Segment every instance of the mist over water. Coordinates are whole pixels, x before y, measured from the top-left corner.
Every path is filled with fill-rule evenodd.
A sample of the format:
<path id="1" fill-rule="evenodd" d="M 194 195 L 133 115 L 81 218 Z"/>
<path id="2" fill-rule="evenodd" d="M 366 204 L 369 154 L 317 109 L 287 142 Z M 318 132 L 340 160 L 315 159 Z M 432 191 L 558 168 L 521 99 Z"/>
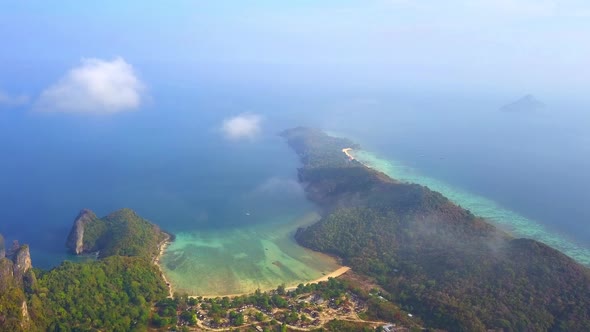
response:
<path id="1" fill-rule="evenodd" d="M 590 249 L 585 248 L 559 233 L 553 233 L 539 222 L 531 220 L 515 212 L 502 207 L 497 203 L 491 200 L 452 186 L 441 181 L 421 175 L 415 171 L 399 162 L 392 160 L 384 160 L 369 152 L 361 150 L 351 152 L 357 160 L 370 167 L 383 172 L 391 177 L 400 181 L 419 184 L 426 186 L 432 190 L 439 192 L 457 204 L 469 210 L 476 215 L 483 217 L 518 237 L 530 238 L 547 244 L 559 250 L 583 264 L 590 265 Z"/>
<path id="2" fill-rule="evenodd" d="M 488 218 L 513 232 L 515 236 L 533 238 L 551 245 L 586 265 L 590 264 L 590 208 L 586 203 L 589 198 L 590 177 L 586 171 L 590 165 L 590 146 L 584 143 L 590 141 L 590 134 L 587 130 L 589 120 L 583 105 L 557 100 L 547 104 L 545 109 L 533 112 L 513 113 L 499 111 L 504 99 L 491 96 L 484 98 L 430 98 L 407 100 L 376 99 L 363 101 L 364 112 L 349 112 L 350 116 L 341 118 L 335 131 L 337 135 L 350 137 L 362 145 L 362 151 L 357 151 L 358 158 L 399 180 L 423 184 L 441 193 L 478 215 Z M 366 119 L 383 119 L 378 122 Z"/>

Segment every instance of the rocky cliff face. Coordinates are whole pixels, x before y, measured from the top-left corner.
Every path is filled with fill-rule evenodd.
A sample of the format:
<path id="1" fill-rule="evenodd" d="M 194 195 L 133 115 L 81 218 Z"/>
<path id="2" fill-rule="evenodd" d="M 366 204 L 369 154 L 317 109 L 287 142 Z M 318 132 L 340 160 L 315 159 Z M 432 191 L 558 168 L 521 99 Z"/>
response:
<path id="1" fill-rule="evenodd" d="M 28 312 L 28 308 L 27 303 L 25 300 L 23 300 L 21 306 L 21 310 L 22 316 L 21 325 L 22 329 L 26 331 L 29 330 L 30 325 L 30 316 Z"/>
<path id="2" fill-rule="evenodd" d="M 9 282 L 14 282 L 19 285 L 30 284 L 35 279 L 32 272 L 32 263 L 28 245 L 18 245 L 18 242 L 15 242 L 14 248 L 9 251 L 7 257 L 0 257 L 0 282 L 8 283 Z"/>
<path id="3" fill-rule="evenodd" d="M 76 218 L 73 226 L 67 239 L 66 246 L 71 252 L 77 255 L 84 252 L 84 234 L 85 226 L 89 223 L 97 219 L 96 215 L 91 211 L 87 209 L 83 209 Z"/>
<path id="4" fill-rule="evenodd" d="M 21 245 L 12 255 L 13 267 L 13 271 L 14 275 L 17 280 L 22 280 L 28 271 L 32 268 L 32 264 L 28 245 Z"/>
<path id="5" fill-rule="evenodd" d="M 16 240 L 11 248 L 7 253 L 4 249 L 0 261 L 0 331 L 29 331 L 32 329 L 28 306 L 26 300 L 25 289 L 32 289 L 36 280 L 32 267 L 28 245 L 19 245 Z M 2 242 L 2 249 L 4 248 Z"/>

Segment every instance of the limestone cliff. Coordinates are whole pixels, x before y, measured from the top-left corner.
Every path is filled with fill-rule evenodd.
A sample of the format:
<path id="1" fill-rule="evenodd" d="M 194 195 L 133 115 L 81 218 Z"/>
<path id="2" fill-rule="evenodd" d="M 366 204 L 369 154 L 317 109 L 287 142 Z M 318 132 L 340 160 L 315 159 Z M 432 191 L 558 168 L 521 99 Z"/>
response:
<path id="1" fill-rule="evenodd" d="M 75 254 L 88 253 L 98 253 L 98 258 L 103 258 L 115 255 L 128 256 L 141 256 L 152 258 L 156 256 L 159 251 L 158 247 L 161 242 L 170 237 L 157 226 L 142 218 L 131 209 L 120 209 L 102 218 L 97 218 L 95 214 L 88 210 L 82 210 L 74 222 L 66 243 L 70 251 Z"/>
<path id="2" fill-rule="evenodd" d="M 0 331 L 29 331 L 32 329 L 27 302 L 26 303 L 25 289 L 33 289 L 36 279 L 32 267 L 28 245 L 19 245 L 16 240 L 13 246 L 7 253 L 3 252 L 0 258 Z"/>
<path id="3" fill-rule="evenodd" d="M 21 316 L 22 320 L 21 321 L 21 325 L 22 329 L 26 331 L 29 330 L 31 324 L 30 323 L 30 316 L 28 310 L 27 302 L 24 300 L 23 299 L 21 306 Z"/>
<path id="4" fill-rule="evenodd" d="M 83 209 L 78 215 L 75 220 L 72 228 L 69 234 L 67 239 L 66 246 L 71 252 L 77 255 L 82 253 L 90 248 L 85 248 L 84 243 L 84 235 L 86 226 L 90 223 L 98 219 L 95 214 L 91 211 L 87 209 Z"/>
<path id="5" fill-rule="evenodd" d="M 24 278 L 26 274 L 32 267 L 32 265 L 29 248 L 27 245 L 22 245 L 12 254 L 13 268 L 15 278 L 20 281 Z"/>
<path id="6" fill-rule="evenodd" d="M 12 248 L 5 257 L 0 258 L 0 281 L 6 283 L 10 282 L 22 286 L 30 286 L 34 283 L 36 279 L 32 270 L 32 263 L 28 245 L 19 245 L 16 240 Z"/>

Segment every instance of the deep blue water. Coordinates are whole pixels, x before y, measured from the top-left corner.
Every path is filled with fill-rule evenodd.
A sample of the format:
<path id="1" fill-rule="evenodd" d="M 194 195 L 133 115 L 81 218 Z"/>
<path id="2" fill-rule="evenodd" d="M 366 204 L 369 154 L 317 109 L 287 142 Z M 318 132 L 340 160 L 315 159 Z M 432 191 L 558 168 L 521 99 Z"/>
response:
<path id="1" fill-rule="evenodd" d="M 184 81 L 150 84 L 151 101 L 139 111 L 106 116 L 87 116 L 60 114 L 38 114 L 26 109 L 0 111 L 0 231 L 9 241 L 15 239 L 31 244 L 34 266 L 51 267 L 66 258 L 64 242 L 74 218 L 81 208 L 90 208 L 100 216 L 124 206 L 136 209 L 139 214 L 174 232 L 214 227 L 221 228 L 252 221 L 242 217 L 245 210 L 256 209 L 270 217 L 292 210 L 309 208 L 299 194 L 289 192 L 290 184 L 296 177 L 297 158 L 276 135 L 282 129 L 297 125 L 309 125 L 340 132 L 358 141 L 367 149 L 403 162 L 425 174 L 489 198 L 590 248 L 590 175 L 590 146 L 589 121 L 581 106 L 556 102 L 538 114 L 508 114 L 497 111 L 501 105 L 510 101 L 498 96 L 443 98 L 369 91 L 353 92 L 349 89 L 296 87 L 259 82 L 251 86 L 242 81 L 232 83 Z M 224 118 L 244 112 L 260 114 L 264 117 L 262 135 L 254 141 L 227 142 L 217 130 Z M 280 193 L 251 197 L 255 189 L 274 179 L 286 186 L 278 188 Z"/>
<path id="2" fill-rule="evenodd" d="M 539 112 L 516 114 L 497 111 L 502 99 L 473 99 L 459 98 L 452 100 L 441 98 L 437 100 L 422 100 L 406 103 L 394 100 L 365 105 L 365 111 L 348 117 L 347 122 L 354 125 L 340 124 L 342 133 L 348 133 L 361 143 L 364 149 L 375 152 L 384 157 L 401 162 L 419 173 L 493 200 L 503 207 L 514 211 L 547 227 L 586 247 L 590 247 L 590 172 L 590 119 L 584 106 L 555 101 Z M 380 118 L 385 119 L 366 126 L 371 130 L 362 129 L 365 118 Z"/>
<path id="3" fill-rule="evenodd" d="M 75 216 L 81 208 L 90 208 L 101 216 L 121 207 L 128 207 L 172 232 L 198 229 L 231 227 L 237 224 L 270 219 L 294 210 L 311 209 L 303 196 L 295 189 L 297 158 L 277 135 L 279 127 L 265 131 L 254 141 L 229 142 L 220 134 L 219 127 L 224 118 L 241 113 L 240 109 L 218 110 L 216 104 L 209 101 L 210 109 L 188 92 L 180 99 L 173 90 L 170 94 L 158 95 L 158 104 L 141 111 L 104 117 L 31 113 L 25 110 L 0 113 L 0 153 L 3 157 L 0 166 L 0 231 L 8 241 L 16 239 L 30 244 L 35 267 L 50 267 L 66 258 L 64 243 Z M 245 212 L 256 211 L 256 218 L 244 218 Z"/>

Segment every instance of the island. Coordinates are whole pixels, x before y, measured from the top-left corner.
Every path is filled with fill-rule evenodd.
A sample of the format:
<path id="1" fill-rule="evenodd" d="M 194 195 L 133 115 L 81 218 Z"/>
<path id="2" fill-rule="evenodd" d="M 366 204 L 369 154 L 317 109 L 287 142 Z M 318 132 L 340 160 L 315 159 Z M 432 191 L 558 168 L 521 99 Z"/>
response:
<path id="1" fill-rule="evenodd" d="M 493 330 L 516 331 L 590 331 L 590 270 L 558 251 L 542 243 L 528 239 L 518 239 L 455 204 L 442 195 L 423 186 L 398 181 L 357 161 L 350 152 L 359 146 L 346 139 L 332 137 L 319 130 L 300 127 L 287 130 L 281 134 L 300 158 L 302 165 L 298 170 L 299 179 L 305 186 L 306 196 L 323 210 L 323 217 L 319 222 L 297 232 L 296 238 L 299 243 L 309 248 L 338 256 L 357 273 L 373 278 L 387 293 L 384 297 L 422 318 L 427 326 L 455 331 L 480 331 Z M 380 318 L 395 322 L 391 312 L 383 312 Z"/>
<path id="2" fill-rule="evenodd" d="M 67 247 L 76 255 L 89 254 L 90 259 L 79 263 L 68 261 L 49 271 L 38 270 L 32 267 L 28 246 L 22 246 L 15 243 L 10 251 L 1 246 L 0 252 L 6 256 L 0 258 L 0 331 L 146 331 L 151 324 L 152 309 L 157 302 L 170 295 L 160 270 L 154 263 L 160 252 L 160 246 L 171 239 L 170 235 L 162 231 L 155 225 L 140 217 L 131 209 L 121 209 L 99 219 L 91 210 L 82 210 L 75 221 L 67 241 Z"/>
<path id="3" fill-rule="evenodd" d="M 505 105 L 501 107 L 500 111 L 509 112 L 529 112 L 536 111 L 545 107 L 545 104 L 537 99 L 536 97 L 530 94 L 528 94 L 515 101 Z"/>
<path id="4" fill-rule="evenodd" d="M 321 210 L 321 220 L 296 231 L 295 238 L 302 246 L 340 258 L 344 267 L 313 282 L 292 287 L 278 284 L 276 289 L 225 297 L 196 297 L 173 292 L 159 265 L 161 255 L 174 236 L 129 209 L 121 209 L 101 218 L 85 208 L 76 217 L 66 241 L 66 248 L 77 262 L 67 261 L 49 271 L 34 269 L 28 247 L 15 242 L 9 249 L 0 234 L 0 331 L 256 331 L 260 332 L 297 331 L 590 331 L 590 270 L 562 253 L 540 242 L 515 237 L 424 186 L 398 181 L 357 161 L 354 156 L 360 146 L 347 139 L 330 136 L 318 129 L 300 127 L 283 131 L 281 135 L 300 158 L 298 177 L 308 197 Z"/>
<path id="5" fill-rule="evenodd" d="M 412 327 L 420 330 L 420 319 L 410 319 L 409 314 L 383 298 L 379 286 L 363 280 L 366 289 L 360 289 L 348 267 L 343 267 L 314 281 L 292 287 L 279 284 L 276 289 L 232 296 L 216 297 L 192 297 L 186 294 L 173 293 L 159 265 L 160 258 L 166 246 L 174 237 L 129 209 L 121 209 L 99 219 L 92 210 L 84 209 L 76 217 L 66 241 L 66 249 L 80 258 L 79 262 L 65 261 L 59 266 L 48 271 L 33 268 L 28 246 L 15 243 L 8 251 L 0 234 L 0 331 L 167 331 L 171 330 L 190 331 L 222 331 L 231 329 L 237 331 L 345 331 L 372 330 L 386 326 L 387 322 L 379 319 L 375 313 L 381 311 L 394 312 L 398 315 L 397 328 Z"/>

